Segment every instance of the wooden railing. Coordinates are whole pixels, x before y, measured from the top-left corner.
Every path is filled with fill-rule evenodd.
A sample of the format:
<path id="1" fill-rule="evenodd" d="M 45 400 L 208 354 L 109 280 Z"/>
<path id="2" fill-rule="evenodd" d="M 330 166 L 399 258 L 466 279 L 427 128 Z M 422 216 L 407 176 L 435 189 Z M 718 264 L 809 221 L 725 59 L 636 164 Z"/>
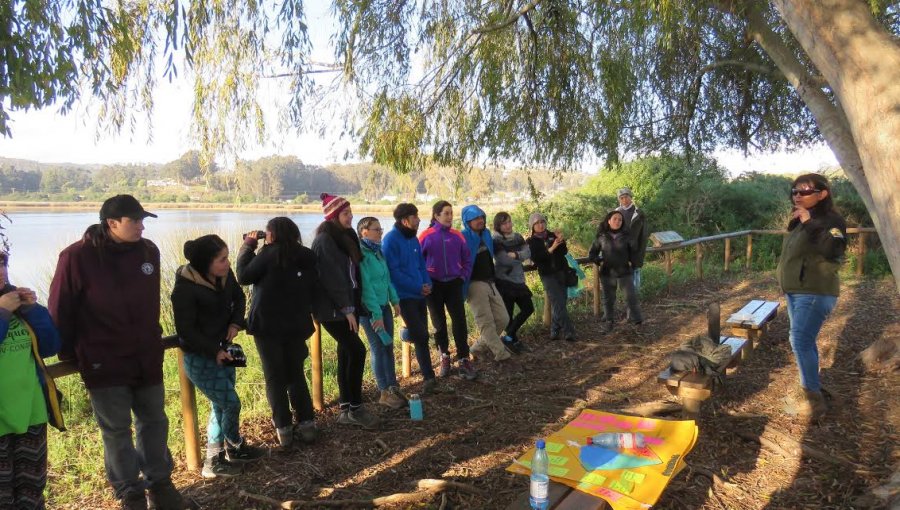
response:
<path id="1" fill-rule="evenodd" d="M 673 258 L 672 251 L 696 245 L 696 276 L 701 280 L 703 276 L 703 262 L 702 244 L 725 240 L 724 269 L 729 271 L 731 254 L 731 239 L 747 236 L 747 244 L 745 265 L 749 269 L 752 258 L 752 243 L 754 235 L 785 235 L 787 231 L 775 230 L 747 230 L 702 237 L 657 247 L 647 248 L 649 253 L 664 252 L 667 277 L 671 279 Z M 183 352 L 178 348 L 177 354 L 186 456 L 186 462 L 189 470 L 199 470 L 202 464 L 200 437 L 195 388 L 185 373 L 183 365 Z M 322 367 L 322 343 L 320 326 L 316 321 L 315 330 L 310 343 L 313 406 L 318 411 L 322 411 L 325 406 L 324 401 Z M 858 235 L 858 252 L 857 275 L 863 274 L 867 234 L 876 232 L 874 228 L 848 228 L 846 233 Z M 48 366 L 48 373 L 55 378 L 66 376 L 77 372 L 77 367 L 73 359 L 56 363 Z M 601 292 L 599 274 L 595 266 L 592 279 L 593 301 L 593 315 L 600 316 Z M 410 343 L 402 342 L 402 377 L 411 377 L 411 366 L 412 352 Z M 545 293 L 544 299 L 543 320 L 544 325 L 550 325 L 550 305 Z M 178 347 L 177 335 L 163 337 L 164 348 L 168 349 Z M 577 258 L 577 262 L 583 265 L 591 263 L 585 258 Z M 535 267 L 527 264 L 524 271 L 534 271 Z"/>

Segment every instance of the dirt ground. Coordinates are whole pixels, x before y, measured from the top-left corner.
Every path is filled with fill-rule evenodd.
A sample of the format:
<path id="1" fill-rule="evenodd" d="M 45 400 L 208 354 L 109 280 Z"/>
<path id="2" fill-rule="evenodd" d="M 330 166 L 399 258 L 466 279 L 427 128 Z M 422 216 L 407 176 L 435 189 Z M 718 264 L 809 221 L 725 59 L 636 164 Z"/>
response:
<path id="1" fill-rule="evenodd" d="M 787 339 L 788 322 L 783 299 L 770 275 L 741 274 L 725 280 L 696 282 L 643 305 L 646 322 L 637 328 L 619 323 L 613 333 L 601 336 L 595 317 L 577 317 L 578 342 L 549 341 L 544 330 L 522 338 L 533 350 L 517 358 L 521 368 L 498 370 L 485 363 L 477 364 L 482 375 L 475 383 L 450 378 L 451 391 L 424 400 L 426 419 L 412 423 L 405 411 L 392 411 L 371 405 L 386 421 L 381 431 L 369 432 L 336 426 L 336 408 L 329 408 L 318 420 L 323 432 L 318 444 L 276 454 L 253 465 L 238 479 L 206 481 L 179 465 L 175 482 L 200 509 L 272 508 L 241 496 L 242 491 L 278 500 L 365 499 L 415 491 L 419 479 L 442 479 L 465 483 L 477 489 L 477 493 L 451 490 L 390 508 L 501 509 L 527 488 L 527 477 L 506 473 L 505 468 L 537 439 L 558 430 L 583 408 L 612 411 L 632 404 L 672 398 L 655 377 L 667 365 L 667 354 L 689 337 L 705 331 L 705 307 L 712 301 L 720 301 L 723 317 L 757 297 L 783 303 L 767 337 L 720 391 L 704 404 L 698 423 L 701 437 L 687 459 L 689 467 L 673 479 L 655 508 L 726 509 L 877 508 L 869 492 L 889 479 L 900 459 L 896 436 L 900 427 L 900 373 L 866 374 L 856 355 L 880 337 L 900 337 L 900 300 L 892 279 L 845 281 L 838 305 L 819 337 L 823 383 L 840 403 L 821 424 L 813 425 L 784 413 L 783 397 L 797 384 L 797 372 Z M 246 425 L 251 442 L 275 447 L 274 432 L 267 422 Z M 829 455 L 834 461 L 820 460 L 777 438 L 779 433 Z M 418 392 L 421 379 L 417 375 L 401 383 L 406 392 Z M 764 446 L 751 439 L 760 435 L 775 442 Z M 79 508 L 96 508 L 103 505 L 86 502 Z"/>

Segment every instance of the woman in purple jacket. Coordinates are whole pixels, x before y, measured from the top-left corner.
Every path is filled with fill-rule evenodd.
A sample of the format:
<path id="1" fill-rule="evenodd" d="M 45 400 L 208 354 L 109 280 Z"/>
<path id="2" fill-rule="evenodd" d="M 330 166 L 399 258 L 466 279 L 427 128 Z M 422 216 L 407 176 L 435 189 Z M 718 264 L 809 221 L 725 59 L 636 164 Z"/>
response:
<path id="1" fill-rule="evenodd" d="M 420 234 L 419 239 L 429 275 L 432 281 L 432 293 L 426 298 L 432 323 L 435 328 L 435 340 L 441 352 L 440 377 L 446 377 L 450 374 L 451 362 L 445 309 L 451 316 L 457 360 L 463 375 L 470 367 L 462 361 L 469 359 L 468 335 L 464 304 L 463 286 L 471 271 L 471 255 L 465 239 L 459 231 L 451 228 L 453 217 L 452 205 L 448 201 L 440 200 L 433 205 L 431 226 Z"/>

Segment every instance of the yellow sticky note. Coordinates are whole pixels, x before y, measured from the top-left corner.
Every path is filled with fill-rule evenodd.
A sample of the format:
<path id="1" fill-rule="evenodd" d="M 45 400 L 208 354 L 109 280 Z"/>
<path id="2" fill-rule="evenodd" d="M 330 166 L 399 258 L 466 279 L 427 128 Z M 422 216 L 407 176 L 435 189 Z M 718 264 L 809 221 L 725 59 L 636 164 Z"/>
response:
<path id="1" fill-rule="evenodd" d="M 555 466 L 550 466 L 548 470 L 550 476 L 556 476 L 561 477 L 565 476 L 568 472 L 569 470 L 568 469 Z"/>
<path id="2" fill-rule="evenodd" d="M 581 478 L 581 482 L 584 482 L 595 485 L 602 485 L 606 481 L 606 477 L 603 476 L 595 472 L 591 472 Z"/>
<path id="3" fill-rule="evenodd" d="M 548 452 L 553 453 L 557 453 L 563 449 L 564 445 L 560 443 L 548 442 L 545 444 L 545 448 Z"/>
<path id="4" fill-rule="evenodd" d="M 611 489 L 627 495 L 633 491 L 634 487 L 634 482 L 629 481 L 625 480 L 616 480 L 611 483 L 609 487 Z"/>
<path id="5" fill-rule="evenodd" d="M 634 482 L 635 484 L 639 484 L 643 482 L 645 478 L 646 474 L 639 473 L 632 471 L 625 470 L 621 475 L 622 480 Z"/>
<path id="6" fill-rule="evenodd" d="M 550 465 L 555 465 L 559 466 L 564 465 L 568 461 L 568 457 L 553 455 L 549 455 L 548 457 Z"/>

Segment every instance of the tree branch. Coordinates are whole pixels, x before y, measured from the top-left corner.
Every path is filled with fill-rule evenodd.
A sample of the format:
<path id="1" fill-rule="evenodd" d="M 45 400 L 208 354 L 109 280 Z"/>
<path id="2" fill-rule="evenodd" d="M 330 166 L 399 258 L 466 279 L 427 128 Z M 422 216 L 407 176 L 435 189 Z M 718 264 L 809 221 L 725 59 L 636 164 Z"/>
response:
<path id="1" fill-rule="evenodd" d="M 544 0 L 534 0 L 527 4 L 526 4 L 517 11 L 499 23 L 473 30 L 473 33 L 478 34 L 482 34 L 496 31 L 504 29 L 516 23 L 518 19 L 537 7 Z"/>

